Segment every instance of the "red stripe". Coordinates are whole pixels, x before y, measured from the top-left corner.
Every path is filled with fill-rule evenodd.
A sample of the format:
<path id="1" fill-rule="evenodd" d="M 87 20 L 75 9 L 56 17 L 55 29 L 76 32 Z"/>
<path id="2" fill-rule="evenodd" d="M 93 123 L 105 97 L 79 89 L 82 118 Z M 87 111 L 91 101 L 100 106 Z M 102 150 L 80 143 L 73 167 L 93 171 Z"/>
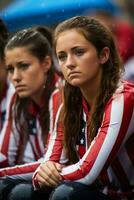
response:
<path id="1" fill-rule="evenodd" d="M 55 139 L 54 144 L 51 151 L 52 151 L 50 156 L 50 160 L 56 161 L 59 162 L 61 155 L 63 147 L 63 143 L 60 141 L 63 141 L 63 131 L 62 127 L 61 122 L 58 122 L 57 124 L 56 141 Z M 53 94 L 52 99 L 53 107 L 52 111 L 53 113 L 52 112 L 53 116 L 53 127 L 54 129 L 55 119 L 56 121 L 57 112 L 61 104 L 62 100 L 62 90 L 61 90 L 57 91 L 57 92 Z M 48 137 L 51 138 L 51 135 Z M 51 132 L 50 134 L 52 134 Z"/>
<path id="2" fill-rule="evenodd" d="M 35 171 L 40 164 L 41 163 L 34 162 L 36 163 L 31 163 L 29 164 L 11 167 L 7 168 L 9 167 L 0 170 L 0 177 L 6 176 L 9 175 L 9 176 L 13 175 L 22 174 L 31 173 Z"/>
<path id="3" fill-rule="evenodd" d="M 57 136 L 54 144 L 50 158 L 50 160 L 52 160 L 56 162 L 59 162 L 61 155 L 63 147 L 63 142 L 60 141 L 63 141 L 63 132 L 60 121 L 57 125 Z"/>
<path id="4" fill-rule="evenodd" d="M 78 150 L 80 158 L 82 158 L 85 153 L 85 146 L 81 145 L 79 145 L 79 149 Z"/>
<path id="5" fill-rule="evenodd" d="M 9 107 L 9 116 L 8 123 L 6 128 L 5 133 L 3 140 L 3 142 L 1 148 L 1 153 L 5 155 L 7 158 L 7 160 L 3 161 L 1 164 L 2 167 L 6 167 L 8 164 L 8 154 L 9 144 L 11 132 L 12 128 L 11 129 L 12 125 L 12 117 L 11 119 L 12 113 L 12 107 L 16 97 L 16 94 L 14 94 L 11 100 Z"/>
<path id="6" fill-rule="evenodd" d="M 52 112 L 53 116 L 53 128 L 54 126 L 57 113 L 58 110 L 60 105 L 61 105 L 62 99 L 62 91 L 60 90 L 61 91 L 57 91 L 57 92 L 53 94 L 52 98 L 53 108 L 52 110 L 53 114 Z"/>

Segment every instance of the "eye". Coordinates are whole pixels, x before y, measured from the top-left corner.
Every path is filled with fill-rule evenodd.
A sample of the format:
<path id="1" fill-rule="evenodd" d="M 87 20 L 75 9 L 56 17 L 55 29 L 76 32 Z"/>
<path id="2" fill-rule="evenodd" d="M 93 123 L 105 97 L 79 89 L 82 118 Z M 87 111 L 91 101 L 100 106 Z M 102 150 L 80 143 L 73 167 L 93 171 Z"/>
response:
<path id="1" fill-rule="evenodd" d="M 19 63 L 18 65 L 18 69 L 19 68 L 23 70 L 27 69 L 30 65 L 29 63 Z"/>
<path id="2" fill-rule="evenodd" d="M 85 52 L 85 50 L 80 48 L 76 48 L 75 50 L 74 48 L 74 53 L 78 56 L 82 56 Z"/>
<path id="3" fill-rule="evenodd" d="M 12 74 L 14 71 L 14 67 L 11 65 L 7 66 L 6 69 L 7 73 L 8 73 Z"/>
<path id="4" fill-rule="evenodd" d="M 60 53 L 62 54 L 58 54 L 57 57 L 59 61 L 65 61 L 67 57 L 68 56 L 64 53 Z"/>

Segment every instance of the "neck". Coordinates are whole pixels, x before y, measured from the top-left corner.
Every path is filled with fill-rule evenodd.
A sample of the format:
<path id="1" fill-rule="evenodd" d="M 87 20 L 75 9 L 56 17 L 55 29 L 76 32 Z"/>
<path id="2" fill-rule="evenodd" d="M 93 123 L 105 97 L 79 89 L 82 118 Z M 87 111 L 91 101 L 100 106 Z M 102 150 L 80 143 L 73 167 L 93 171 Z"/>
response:
<path id="1" fill-rule="evenodd" d="M 31 97 L 34 102 L 40 107 L 42 107 L 42 105 L 44 102 L 45 91 L 44 90 L 46 89 L 42 88 L 39 92 L 38 90 L 38 94 L 37 92 L 36 95 L 34 95 Z"/>
<path id="2" fill-rule="evenodd" d="M 95 79 L 94 79 L 85 84 L 85 86 L 83 86 L 80 88 L 82 93 L 82 94 L 86 100 L 89 105 L 89 107 L 92 107 L 92 109 L 95 104 L 95 102 L 98 96 L 100 88 L 101 80 L 101 73 L 98 78 L 97 76 Z"/>

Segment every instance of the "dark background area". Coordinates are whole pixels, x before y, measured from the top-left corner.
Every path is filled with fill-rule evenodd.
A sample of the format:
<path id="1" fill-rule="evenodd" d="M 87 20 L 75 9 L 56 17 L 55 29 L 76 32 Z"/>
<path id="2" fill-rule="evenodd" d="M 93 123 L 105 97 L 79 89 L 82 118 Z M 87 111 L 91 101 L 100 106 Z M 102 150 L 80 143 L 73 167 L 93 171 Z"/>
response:
<path id="1" fill-rule="evenodd" d="M 12 3 L 13 0 L 0 0 L 0 10 L 1 10 L 7 6 L 8 4 Z"/>

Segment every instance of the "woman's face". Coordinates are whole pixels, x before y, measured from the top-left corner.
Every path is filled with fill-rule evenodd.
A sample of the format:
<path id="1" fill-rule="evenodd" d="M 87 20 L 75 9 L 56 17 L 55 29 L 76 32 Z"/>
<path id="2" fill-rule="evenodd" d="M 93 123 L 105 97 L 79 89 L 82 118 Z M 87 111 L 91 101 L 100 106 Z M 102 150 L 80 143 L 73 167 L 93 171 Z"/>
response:
<path id="1" fill-rule="evenodd" d="M 81 33 L 74 29 L 73 29 L 62 32 L 59 36 L 57 40 L 56 47 L 56 52 L 61 69 L 65 78 L 71 85 L 81 87 L 87 87 L 98 80 L 101 76 L 102 69 L 101 64 L 103 64 L 102 62 L 102 58 L 99 57 L 97 53 L 96 48 L 87 40 L 85 38 Z"/>
<path id="2" fill-rule="evenodd" d="M 34 100 L 38 102 L 38 101 L 41 97 L 43 92 L 43 87 L 46 81 L 46 79 L 47 73 L 51 66 L 51 60 L 49 56 L 48 56 L 41 62 L 26 49 L 28 48 L 22 47 L 16 47 L 12 49 L 6 50 L 5 54 L 5 58 L 8 75 L 9 78 L 13 84 L 19 96 L 23 98 L 24 97 L 30 97 Z"/>

